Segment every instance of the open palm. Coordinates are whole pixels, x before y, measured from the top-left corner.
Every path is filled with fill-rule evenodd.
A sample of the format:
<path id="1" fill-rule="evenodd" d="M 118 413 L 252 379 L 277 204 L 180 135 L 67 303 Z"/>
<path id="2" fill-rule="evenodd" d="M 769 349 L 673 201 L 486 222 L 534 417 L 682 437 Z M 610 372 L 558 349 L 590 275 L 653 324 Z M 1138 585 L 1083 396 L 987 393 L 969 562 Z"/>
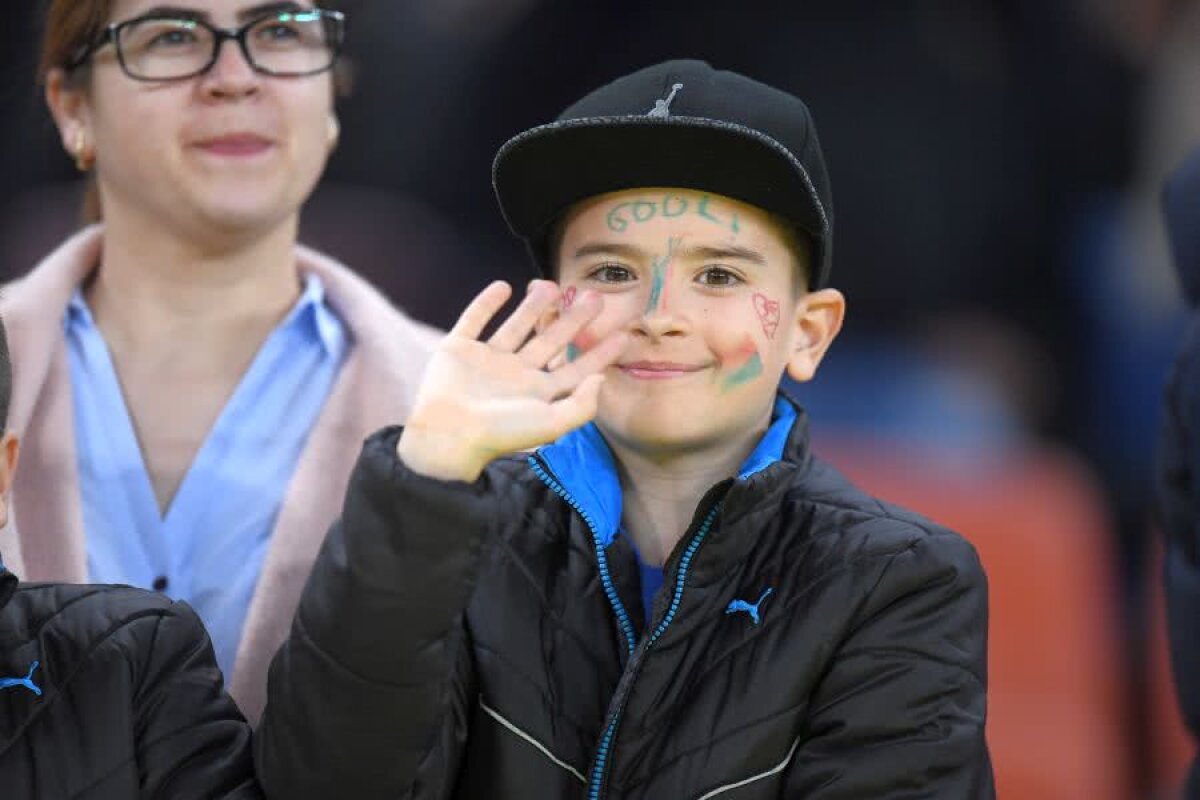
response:
<path id="1" fill-rule="evenodd" d="M 532 337 L 537 323 L 560 300 L 557 285 L 548 281 L 535 281 L 521 304 L 487 341 L 479 339 L 484 329 L 512 294 L 507 283 L 495 282 L 472 300 L 429 363 L 409 421 L 398 446 L 400 456 L 413 471 L 442 479 L 472 480 L 496 457 L 550 442 L 595 417 L 604 370 L 618 358 L 626 343 L 624 334 L 613 334 L 572 362 L 558 358 L 573 338 L 599 313 L 603 304 L 598 296 L 586 292 L 574 306 Z"/>

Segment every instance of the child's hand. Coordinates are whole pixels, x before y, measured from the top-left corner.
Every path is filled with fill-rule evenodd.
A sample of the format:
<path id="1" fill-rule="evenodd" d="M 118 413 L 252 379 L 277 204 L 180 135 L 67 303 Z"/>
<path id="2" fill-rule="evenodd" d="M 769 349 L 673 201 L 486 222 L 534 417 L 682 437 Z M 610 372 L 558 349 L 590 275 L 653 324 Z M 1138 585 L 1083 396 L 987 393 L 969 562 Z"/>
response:
<path id="1" fill-rule="evenodd" d="M 620 332 L 603 340 L 573 362 L 555 358 L 602 309 L 601 297 L 587 292 L 545 330 L 529 339 L 540 316 L 560 299 L 557 286 L 551 281 L 534 281 L 522 303 L 486 342 L 478 341 L 482 331 L 511 295 L 511 287 L 502 281 L 491 284 L 470 303 L 431 360 L 416 399 L 414 408 L 396 449 L 408 468 L 422 475 L 445 480 L 474 481 L 490 461 L 505 454 L 542 445 L 588 422 L 595 416 L 604 370 L 620 356 L 628 337 Z M 553 359 L 556 366 L 545 369 Z"/>

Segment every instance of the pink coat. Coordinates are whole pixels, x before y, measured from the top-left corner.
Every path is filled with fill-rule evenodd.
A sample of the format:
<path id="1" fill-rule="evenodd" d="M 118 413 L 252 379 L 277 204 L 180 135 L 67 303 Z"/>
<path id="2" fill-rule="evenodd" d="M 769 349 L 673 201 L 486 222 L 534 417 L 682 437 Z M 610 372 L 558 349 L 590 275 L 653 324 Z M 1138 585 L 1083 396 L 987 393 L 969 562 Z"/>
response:
<path id="1" fill-rule="evenodd" d="M 420 378 L 441 333 L 404 315 L 359 276 L 325 256 L 299 246 L 296 260 L 301 273 L 315 273 L 324 283 L 327 300 L 347 326 L 354 344 L 306 445 L 283 502 L 257 588 L 248 613 L 232 676 L 227 676 L 231 692 L 247 716 L 256 722 L 264 704 L 269 661 L 287 634 L 304 583 L 327 529 L 338 514 L 351 470 L 364 438 L 380 427 L 407 419 Z M 14 486 L 10 524 L 0 532 L 0 550 L 7 566 L 24 580 L 82 582 L 87 580 L 85 548 L 74 433 L 74 414 L 62 319 L 73 291 L 99 263 L 103 229 L 94 226 L 75 235 L 24 277 L 6 286 L 0 299 L 0 313 L 7 328 L 14 373 L 9 425 L 22 439 L 22 451 Z"/>

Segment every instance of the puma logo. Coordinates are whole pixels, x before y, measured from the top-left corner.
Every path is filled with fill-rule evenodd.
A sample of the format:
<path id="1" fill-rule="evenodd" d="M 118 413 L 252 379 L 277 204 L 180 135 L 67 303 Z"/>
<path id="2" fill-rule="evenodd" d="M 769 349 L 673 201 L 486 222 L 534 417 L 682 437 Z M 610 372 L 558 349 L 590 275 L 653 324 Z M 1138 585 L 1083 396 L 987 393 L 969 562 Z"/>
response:
<path id="1" fill-rule="evenodd" d="M 674 83 L 668 96 L 664 99 L 656 100 L 654 108 L 646 116 L 654 118 L 668 118 L 670 115 L 670 106 L 679 90 L 683 88 L 683 83 Z"/>
<path id="2" fill-rule="evenodd" d="M 733 600 L 725 610 L 725 614 L 732 614 L 740 612 L 746 612 L 752 619 L 754 624 L 758 625 L 760 621 L 760 615 L 759 608 L 764 600 L 773 592 L 773 588 L 768 587 L 760 597 L 756 603 L 752 604 L 747 601 L 738 599 Z"/>
<path id="3" fill-rule="evenodd" d="M 23 686 L 36 695 L 41 696 L 42 692 L 41 688 L 34 684 L 32 678 L 34 672 L 39 666 L 40 661 L 34 661 L 27 674 L 24 678 L 12 678 L 0 679 L 0 690 L 19 686 Z"/>

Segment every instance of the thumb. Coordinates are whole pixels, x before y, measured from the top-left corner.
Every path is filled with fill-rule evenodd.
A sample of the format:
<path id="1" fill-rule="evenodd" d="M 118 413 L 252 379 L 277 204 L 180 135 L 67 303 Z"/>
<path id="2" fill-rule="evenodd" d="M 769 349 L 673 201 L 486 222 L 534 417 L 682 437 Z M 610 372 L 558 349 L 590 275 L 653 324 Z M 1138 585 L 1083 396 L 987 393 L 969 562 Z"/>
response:
<path id="1" fill-rule="evenodd" d="M 605 377 L 601 372 L 589 376 L 582 381 L 571 394 L 551 404 L 554 427 L 562 434 L 580 427 L 594 419 L 598 410 L 599 396 Z"/>

